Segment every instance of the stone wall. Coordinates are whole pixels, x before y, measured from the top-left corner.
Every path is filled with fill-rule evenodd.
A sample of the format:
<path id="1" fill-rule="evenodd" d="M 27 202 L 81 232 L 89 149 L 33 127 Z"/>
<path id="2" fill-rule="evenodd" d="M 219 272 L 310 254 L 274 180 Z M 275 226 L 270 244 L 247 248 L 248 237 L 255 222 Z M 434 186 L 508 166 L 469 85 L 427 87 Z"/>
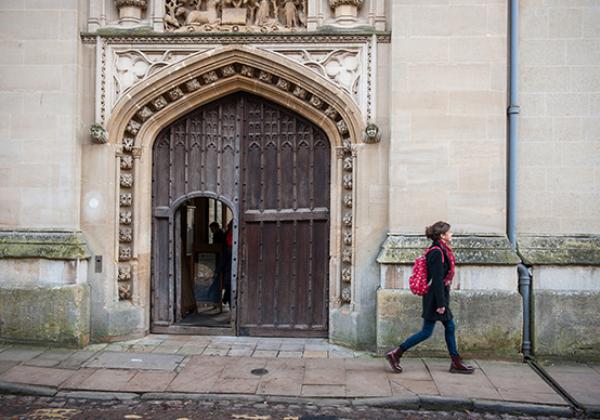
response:
<path id="1" fill-rule="evenodd" d="M 0 187 L 0 227 L 78 228 L 79 224 L 80 152 L 77 137 L 78 110 L 77 103 L 78 91 L 79 13 L 82 2 L 69 1 L 65 2 L 0 2 L 0 111 L 0 138 L 2 142 L 0 153 L 0 171 L 3 181 Z"/>
<path id="2" fill-rule="evenodd" d="M 391 131 L 389 204 L 390 208 L 390 231 L 397 233 L 422 233 L 425 225 L 441 219 L 449 220 L 456 230 L 467 232 L 503 233 L 505 216 L 506 73 L 507 9 L 504 1 L 483 0 L 476 2 L 439 2 L 391 1 L 392 25 L 391 65 L 392 69 L 390 111 Z"/>
<path id="3" fill-rule="evenodd" d="M 557 234 L 600 233 L 600 218 L 598 214 L 600 203 L 600 116 L 600 3 L 591 1 L 565 0 L 542 2 L 535 0 L 521 0 L 520 49 L 520 105 L 521 109 L 519 143 L 518 232 L 530 234 Z"/>

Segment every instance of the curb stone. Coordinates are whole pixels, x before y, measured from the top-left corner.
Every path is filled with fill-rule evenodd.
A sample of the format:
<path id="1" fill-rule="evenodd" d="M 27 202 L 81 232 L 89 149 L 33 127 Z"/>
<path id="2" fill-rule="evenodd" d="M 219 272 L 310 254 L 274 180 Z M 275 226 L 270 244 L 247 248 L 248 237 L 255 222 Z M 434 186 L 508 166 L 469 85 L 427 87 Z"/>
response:
<path id="1" fill-rule="evenodd" d="M 420 405 L 420 399 L 417 395 L 413 397 L 392 397 L 370 398 L 364 398 L 352 400 L 352 406 L 364 406 L 386 408 L 418 409 Z"/>
<path id="2" fill-rule="evenodd" d="M 557 406 L 519 403 L 511 402 L 505 402 L 489 400 L 473 400 L 473 408 L 475 411 L 492 412 L 497 412 L 505 414 L 521 415 L 524 414 L 528 415 L 545 416 L 573 417 L 574 413 L 570 407 L 566 406 Z"/>
<path id="3" fill-rule="evenodd" d="M 0 393 L 7 394 L 11 393 L 21 395 L 48 396 L 53 397 L 57 392 L 56 388 L 50 387 L 22 384 L 0 381 Z"/>
<path id="4" fill-rule="evenodd" d="M 469 410 L 473 408 L 473 401 L 469 399 L 451 397 L 433 396 L 419 396 L 420 402 L 420 407 L 424 409 L 437 410 L 446 410 L 450 409 L 459 410 Z"/>
<path id="5" fill-rule="evenodd" d="M 268 396 L 266 399 L 267 402 L 272 403 L 295 404 L 310 402 L 310 405 L 321 406 L 319 407 L 330 406 L 347 406 L 351 405 L 351 401 L 346 399 L 319 398 L 313 397 L 309 398 L 277 396 Z"/>
<path id="6" fill-rule="evenodd" d="M 54 396 L 64 398 L 86 399 L 97 400 L 131 400 L 138 399 L 141 395 L 134 393 L 106 392 L 91 391 L 68 391 L 64 392 L 59 392 Z"/>
<path id="7" fill-rule="evenodd" d="M 229 401 L 233 400 L 260 403 L 307 404 L 318 406 L 333 406 L 340 407 L 344 406 L 392 408 L 415 410 L 421 409 L 438 411 L 451 410 L 469 410 L 492 413 L 536 415 L 549 416 L 574 417 L 576 413 L 570 406 L 558 406 L 487 400 L 476 400 L 437 396 L 394 397 L 343 399 L 291 397 L 281 396 L 269 396 L 238 394 L 213 394 L 156 392 L 150 393 L 137 393 L 90 391 L 59 391 L 52 387 L 18 384 L 0 381 L 0 394 L 12 394 L 64 398 L 99 400 L 182 400 Z M 584 413 L 593 418 L 600 418 L 600 406 L 587 406 Z"/>

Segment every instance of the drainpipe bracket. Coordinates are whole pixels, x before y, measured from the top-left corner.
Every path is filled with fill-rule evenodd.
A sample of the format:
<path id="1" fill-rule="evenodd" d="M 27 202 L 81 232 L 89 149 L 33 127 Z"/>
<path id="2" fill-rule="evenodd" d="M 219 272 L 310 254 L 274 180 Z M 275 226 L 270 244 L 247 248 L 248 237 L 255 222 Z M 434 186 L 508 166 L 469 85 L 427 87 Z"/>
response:
<path id="1" fill-rule="evenodd" d="M 507 109 L 507 113 L 510 115 L 515 114 L 520 114 L 520 106 L 516 105 L 510 105 Z"/>

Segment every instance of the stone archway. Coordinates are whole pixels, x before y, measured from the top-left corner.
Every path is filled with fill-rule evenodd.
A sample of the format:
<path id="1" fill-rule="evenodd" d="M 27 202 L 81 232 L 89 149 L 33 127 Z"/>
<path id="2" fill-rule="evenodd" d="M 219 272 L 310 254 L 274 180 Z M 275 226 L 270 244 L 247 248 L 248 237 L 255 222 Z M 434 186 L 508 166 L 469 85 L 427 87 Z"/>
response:
<path id="1" fill-rule="evenodd" d="M 119 164 L 117 195 L 119 204 L 117 257 L 118 266 L 119 297 L 123 300 L 131 299 L 132 295 L 145 296 L 149 287 L 151 243 L 151 200 L 152 144 L 158 133 L 167 125 L 193 109 L 233 92 L 244 91 L 257 95 L 290 109 L 320 127 L 328 137 L 332 147 L 331 168 L 330 281 L 330 310 L 352 300 L 351 285 L 353 274 L 353 182 L 356 155 L 354 145 L 360 139 L 364 124 L 360 111 L 349 95 L 318 74 L 307 72 L 305 67 L 273 52 L 245 46 L 230 46 L 190 56 L 177 64 L 163 69 L 133 88 L 118 101 L 108 124 L 109 142 L 116 147 Z"/>

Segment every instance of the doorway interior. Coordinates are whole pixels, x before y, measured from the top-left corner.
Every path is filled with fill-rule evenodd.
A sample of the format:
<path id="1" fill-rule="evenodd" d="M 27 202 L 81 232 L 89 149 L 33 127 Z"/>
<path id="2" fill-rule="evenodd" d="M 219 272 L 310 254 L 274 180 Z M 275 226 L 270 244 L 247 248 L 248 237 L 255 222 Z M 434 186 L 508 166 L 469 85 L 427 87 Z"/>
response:
<path id="1" fill-rule="evenodd" d="M 231 249 L 233 213 L 227 205 L 216 199 L 208 197 L 195 197 L 183 202 L 176 210 L 181 221 L 178 232 L 174 235 L 175 240 L 179 241 L 181 277 L 179 295 L 179 305 L 176 325 L 183 327 L 232 328 L 231 303 L 231 272 L 232 256 Z"/>

